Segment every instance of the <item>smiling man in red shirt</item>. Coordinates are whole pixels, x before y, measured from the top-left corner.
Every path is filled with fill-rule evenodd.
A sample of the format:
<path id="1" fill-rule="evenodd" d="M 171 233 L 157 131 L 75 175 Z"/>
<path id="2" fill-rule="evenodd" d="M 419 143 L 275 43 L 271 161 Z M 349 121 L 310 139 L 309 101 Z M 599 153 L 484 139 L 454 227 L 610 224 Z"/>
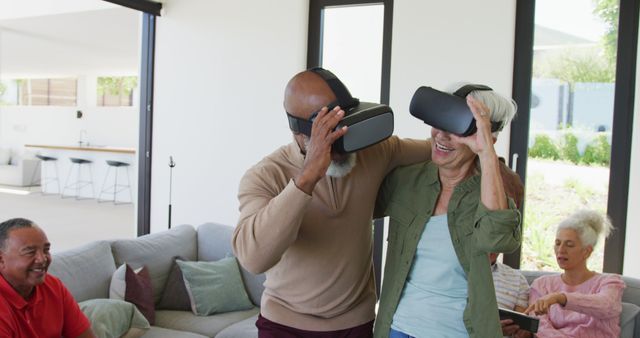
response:
<path id="1" fill-rule="evenodd" d="M 91 338 L 95 337 L 87 317 L 82 313 L 73 297 L 59 279 L 47 274 L 47 270 L 51 262 L 50 245 L 44 232 L 35 224 L 27 219 L 17 218 L 0 223 L 0 310 L 0 337 L 18 337 L 23 338 L 40 337 Z"/>

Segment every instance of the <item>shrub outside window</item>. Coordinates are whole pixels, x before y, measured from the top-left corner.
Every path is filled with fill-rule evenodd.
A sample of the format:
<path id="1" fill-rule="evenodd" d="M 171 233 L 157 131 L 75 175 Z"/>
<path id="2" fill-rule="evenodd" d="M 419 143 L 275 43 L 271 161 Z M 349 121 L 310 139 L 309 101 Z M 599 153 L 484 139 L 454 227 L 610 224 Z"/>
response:
<path id="1" fill-rule="evenodd" d="M 97 82 L 97 106 L 133 106 L 133 90 L 136 88 L 138 80 L 137 76 L 122 76 L 118 77 L 98 77 Z"/>

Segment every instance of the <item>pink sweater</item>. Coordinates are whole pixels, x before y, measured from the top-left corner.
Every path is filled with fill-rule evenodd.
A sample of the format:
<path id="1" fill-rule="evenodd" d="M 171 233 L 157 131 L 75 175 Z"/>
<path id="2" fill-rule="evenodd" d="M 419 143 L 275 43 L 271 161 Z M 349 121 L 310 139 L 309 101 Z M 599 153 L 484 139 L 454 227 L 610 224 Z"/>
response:
<path id="1" fill-rule="evenodd" d="M 540 317 L 540 323 L 538 337 L 592 337 L 596 338 L 611 337 L 619 337 L 620 331 L 619 322 L 622 309 L 621 302 L 622 295 L 625 285 L 620 276 L 611 274 L 597 274 L 580 285 L 568 285 L 563 282 L 560 275 L 550 275 L 539 277 L 532 283 L 529 300 L 530 304 L 549 293 L 561 292 L 566 295 L 567 301 L 564 307 L 558 304 L 552 306 L 548 314 Z"/>

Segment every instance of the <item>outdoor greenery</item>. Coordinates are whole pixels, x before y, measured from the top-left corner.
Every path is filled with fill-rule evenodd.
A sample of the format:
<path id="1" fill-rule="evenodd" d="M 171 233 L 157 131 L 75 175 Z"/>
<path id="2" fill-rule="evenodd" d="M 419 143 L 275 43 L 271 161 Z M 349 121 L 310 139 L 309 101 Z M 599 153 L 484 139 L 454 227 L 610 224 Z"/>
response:
<path id="1" fill-rule="evenodd" d="M 574 179 L 568 179 L 559 185 L 554 185 L 546 181 L 543 175 L 539 173 L 528 176 L 526 199 L 527 203 L 525 207 L 522 260 L 522 268 L 528 270 L 534 270 L 555 271 L 559 270 L 554 254 L 555 231 L 558 224 L 575 211 L 581 209 L 593 209 L 604 213 L 606 206 L 606 192 L 598 191 Z M 595 249 L 588 263 L 591 270 L 602 271 L 603 253 L 603 244 L 599 243 Z"/>
<path id="2" fill-rule="evenodd" d="M 135 76 L 121 76 L 117 77 L 97 77 L 97 102 L 98 106 L 129 106 L 133 105 L 133 90 L 137 87 L 138 78 Z"/>
<path id="3" fill-rule="evenodd" d="M 582 163 L 602 165 L 608 167 L 611 155 L 611 147 L 605 135 L 600 134 L 602 135 L 598 135 L 596 139 L 586 147 L 582 160 Z"/>
<path id="4" fill-rule="evenodd" d="M 552 78 L 561 80 L 569 84 L 573 90 L 574 83 L 583 82 L 610 83 L 615 81 L 615 64 L 611 65 L 603 55 L 599 54 L 597 49 L 580 50 L 568 49 L 561 53 L 544 58 L 534 60 L 533 69 L 533 76 L 537 78 Z"/>
<path id="5" fill-rule="evenodd" d="M 578 138 L 567 128 L 560 139 L 555 139 L 548 135 L 543 133 L 536 135 L 533 146 L 528 150 L 528 155 L 533 158 L 537 158 L 566 161 L 577 164 L 608 166 L 610 162 L 610 145 L 605 133 L 599 133 L 586 147 L 583 154 L 580 154 L 578 147 Z"/>
<path id="6" fill-rule="evenodd" d="M 551 159 L 554 160 L 560 159 L 561 155 L 559 150 L 555 143 L 551 138 L 551 137 L 545 134 L 538 134 L 535 138 L 534 145 L 529 149 L 528 153 L 530 157 L 537 158 Z"/>
<path id="7" fill-rule="evenodd" d="M 7 89 L 7 87 L 4 83 L 0 82 L 0 105 L 5 105 L 7 104 L 6 100 L 3 96 L 5 93 Z"/>
<path id="8" fill-rule="evenodd" d="M 619 15 L 619 0 L 594 0 L 595 7 L 594 12 L 606 25 L 606 31 L 602 38 L 602 42 L 604 49 L 606 59 L 611 69 L 615 69 L 617 50 L 618 29 Z"/>
<path id="9" fill-rule="evenodd" d="M 111 95 L 128 95 L 137 85 L 138 78 L 135 76 L 122 76 L 120 77 L 98 77 L 98 84 L 97 89 L 98 95 L 110 94 Z"/>
<path id="10" fill-rule="evenodd" d="M 535 58 L 533 66 L 533 76 L 539 78 L 553 78 L 561 80 L 569 84 L 572 90 L 574 84 L 580 82 L 590 82 L 611 83 L 615 82 L 618 29 L 619 5 L 619 0 L 593 0 L 595 6 L 594 14 L 600 18 L 605 25 L 605 31 L 601 41 L 601 46 L 589 49 L 579 48 L 567 48 L 561 53 L 545 58 Z"/>
<path id="11" fill-rule="evenodd" d="M 563 142 L 561 144 L 561 152 L 562 158 L 575 164 L 579 163 L 581 159 L 577 144 L 578 144 L 578 138 L 573 134 L 569 132 L 564 134 Z"/>

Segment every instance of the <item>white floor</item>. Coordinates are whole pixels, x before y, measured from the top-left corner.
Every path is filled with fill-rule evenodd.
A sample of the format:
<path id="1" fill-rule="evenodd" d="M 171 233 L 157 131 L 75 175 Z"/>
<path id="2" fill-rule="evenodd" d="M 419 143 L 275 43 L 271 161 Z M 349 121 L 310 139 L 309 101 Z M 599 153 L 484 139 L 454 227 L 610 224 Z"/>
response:
<path id="1" fill-rule="evenodd" d="M 134 204 L 127 204 L 115 205 L 109 202 L 99 203 L 94 199 L 78 200 L 71 198 L 62 199 L 59 195 L 43 195 L 35 191 L 40 187 L 32 187 L 33 192 L 29 192 L 27 188 L 19 188 L 0 185 L 0 222 L 17 217 L 27 218 L 35 222 L 45 231 L 52 246 L 53 253 L 79 246 L 94 240 L 121 238 L 135 238 L 137 233 L 136 222 L 136 212 Z"/>

